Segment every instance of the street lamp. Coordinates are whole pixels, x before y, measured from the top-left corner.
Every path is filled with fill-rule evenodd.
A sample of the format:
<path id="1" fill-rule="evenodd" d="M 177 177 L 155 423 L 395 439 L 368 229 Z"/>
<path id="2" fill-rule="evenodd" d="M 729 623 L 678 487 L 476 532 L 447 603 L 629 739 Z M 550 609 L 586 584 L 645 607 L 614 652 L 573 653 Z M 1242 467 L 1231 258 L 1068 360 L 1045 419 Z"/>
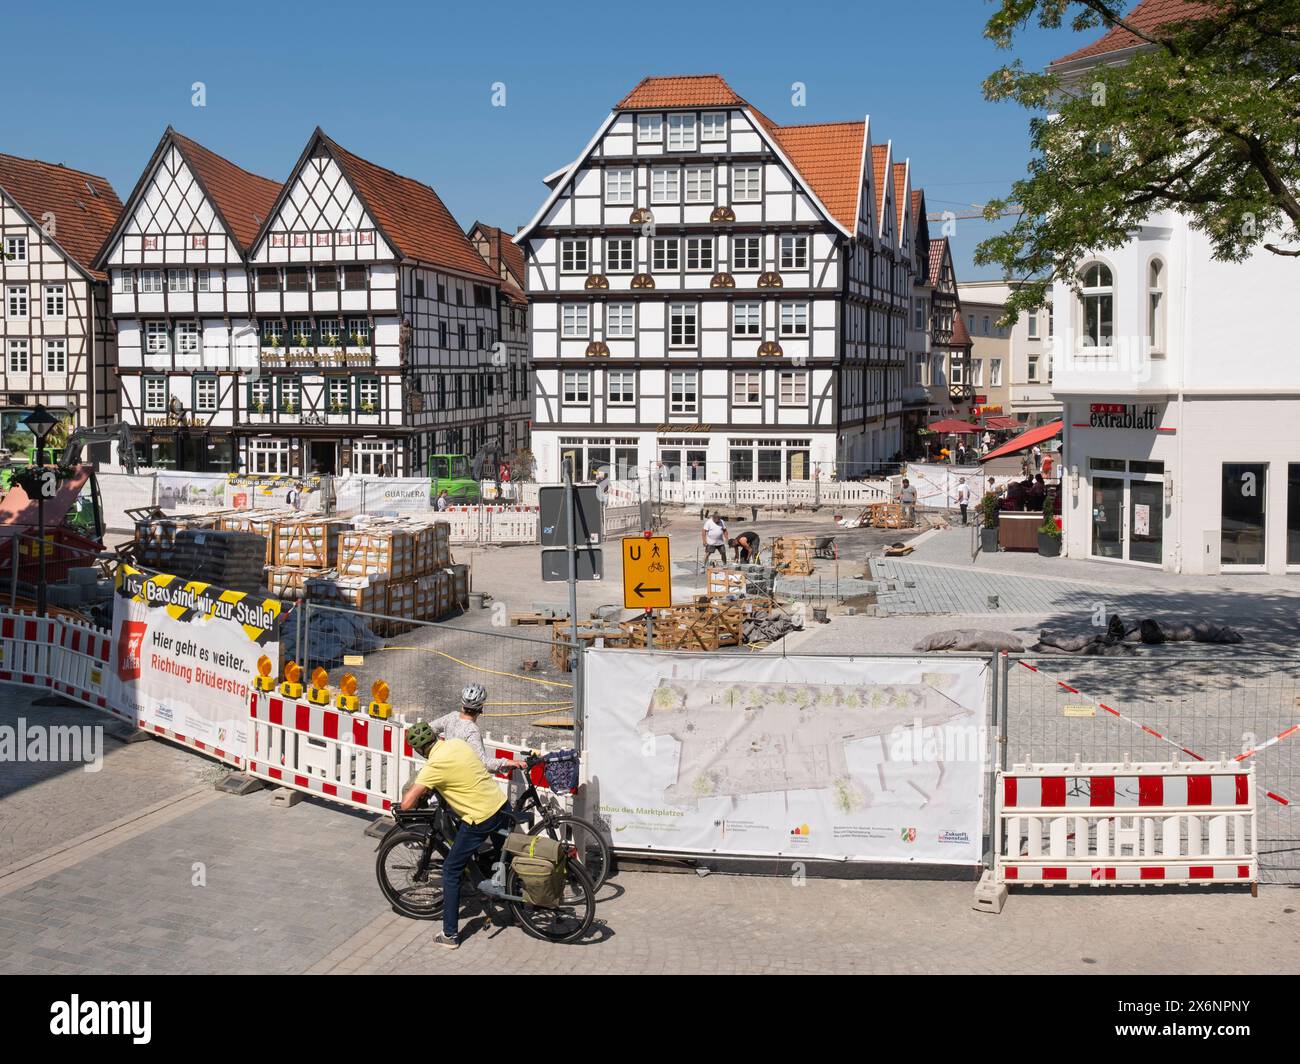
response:
<path id="1" fill-rule="evenodd" d="M 48 489 L 48 478 L 43 477 L 37 492 L 39 560 L 37 595 L 37 616 L 46 617 L 47 609 L 46 553 L 44 505 L 47 494 L 53 494 Z M 58 419 L 47 410 L 42 404 L 38 403 L 36 408 L 21 422 L 36 438 L 36 465 L 42 469 L 45 465 L 45 447 L 46 439 L 58 423 Z"/>

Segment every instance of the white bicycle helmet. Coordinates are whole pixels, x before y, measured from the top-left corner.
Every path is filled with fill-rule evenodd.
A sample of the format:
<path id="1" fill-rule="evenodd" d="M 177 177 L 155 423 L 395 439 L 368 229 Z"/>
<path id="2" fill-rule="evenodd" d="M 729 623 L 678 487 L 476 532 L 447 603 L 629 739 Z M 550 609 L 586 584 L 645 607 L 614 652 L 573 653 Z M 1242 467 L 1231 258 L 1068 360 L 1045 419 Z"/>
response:
<path id="1" fill-rule="evenodd" d="M 481 712 L 485 705 L 487 696 L 487 690 L 482 684 L 472 683 L 463 688 L 461 695 L 461 705 L 463 710 L 474 712 Z"/>

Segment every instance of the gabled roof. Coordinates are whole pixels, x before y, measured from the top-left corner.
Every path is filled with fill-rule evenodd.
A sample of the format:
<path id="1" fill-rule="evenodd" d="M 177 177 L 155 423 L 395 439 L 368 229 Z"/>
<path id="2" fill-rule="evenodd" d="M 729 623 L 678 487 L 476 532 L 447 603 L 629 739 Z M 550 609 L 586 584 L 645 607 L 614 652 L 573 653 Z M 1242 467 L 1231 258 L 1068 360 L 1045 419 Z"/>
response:
<path id="1" fill-rule="evenodd" d="M 218 211 L 241 250 L 247 252 L 280 193 L 281 185 L 276 181 L 261 177 L 241 168 L 189 138 L 172 130 L 172 139 L 203 187 L 214 207 Z"/>
<path id="2" fill-rule="evenodd" d="M 973 342 L 960 307 L 955 312 L 952 331 L 948 346 L 973 346 Z"/>
<path id="3" fill-rule="evenodd" d="M 431 187 L 372 163 L 344 149 L 317 127 L 285 186 L 280 198 L 287 194 L 293 180 L 311 156 L 319 140 L 328 150 L 388 243 L 404 258 L 500 283 L 500 278 L 490 270 L 437 194 Z M 274 208 L 263 227 L 263 236 L 275 212 Z"/>
<path id="4" fill-rule="evenodd" d="M 1125 17 L 1125 21 L 1142 32 L 1152 35 L 1162 27 L 1192 20 L 1212 13 L 1216 5 L 1205 0 L 1140 0 L 1136 7 Z M 1115 25 L 1096 41 L 1054 61 L 1053 66 L 1087 58 L 1099 57 L 1108 53 L 1149 45 L 1145 40 L 1123 27 Z"/>
<path id="5" fill-rule="evenodd" d="M 929 270 L 929 282 L 930 286 L 936 286 L 939 282 L 944 261 L 949 257 L 948 239 L 944 237 L 930 240 L 929 256 L 928 260 Z"/>
<path id="6" fill-rule="evenodd" d="M 851 232 L 855 232 L 861 181 L 861 163 L 866 121 L 788 126 L 773 126 L 769 131 L 783 153 L 838 222 Z"/>
<path id="7" fill-rule="evenodd" d="M 908 174 L 908 163 L 893 163 L 894 196 L 897 215 L 897 231 L 901 236 L 903 229 L 906 212 L 909 205 L 909 198 L 906 193 Z"/>
<path id="8" fill-rule="evenodd" d="M 639 83 L 615 106 L 615 110 L 627 110 L 700 106 L 748 106 L 746 101 L 735 92 L 719 74 L 706 75 L 648 76 Z"/>
<path id="9" fill-rule="evenodd" d="M 487 241 L 487 260 L 490 267 L 499 274 L 503 265 L 507 275 L 502 278 L 502 292 L 514 302 L 527 303 L 526 297 L 521 287 L 526 281 L 525 259 L 522 248 L 512 242 L 511 236 L 500 228 L 476 221 L 467 232 L 471 237 L 477 230 Z"/>
<path id="10" fill-rule="evenodd" d="M 888 168 L 889 152 L 889 144 L 872 146 L 873 179 L 876 192 L 875 226 L 877 234 L 881 231 L 883 220 L 884 201 L 886 189 L 886 177 Z"/>
<path id="11" fill-rule="evenodd" d="M 79 268 L 97 279 L 105 279 L 105 274 L 93 268 L 99 249 L 117 221 L 123 207 L 113 187 L 103 177 L 64 166 L 0 153 L 0 188 L 22 209 L 34 226 L 44 229 L 43 220 L 47 214 L 54 218 L 53 235 L 46 234 Z"/>

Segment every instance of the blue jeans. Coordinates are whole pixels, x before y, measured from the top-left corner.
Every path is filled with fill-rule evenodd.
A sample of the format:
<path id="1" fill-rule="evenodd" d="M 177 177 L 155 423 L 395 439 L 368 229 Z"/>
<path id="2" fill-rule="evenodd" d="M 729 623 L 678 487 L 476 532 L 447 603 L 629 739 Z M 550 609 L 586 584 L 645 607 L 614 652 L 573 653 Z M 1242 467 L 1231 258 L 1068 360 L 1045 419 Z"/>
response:
<path id="1" fill-rule="evenodd" d="M 480 824 L 461 823 L 451 848 L 443 863 L 442 882 L 444 906 L 443 923 L 445 935 L 454 937 L 458 931 L 459 900 L 462 874 L 466 866 L 483 843 L 492 833 L 510 825 L 512 821 L 505 812 L 504 808 Z"/>

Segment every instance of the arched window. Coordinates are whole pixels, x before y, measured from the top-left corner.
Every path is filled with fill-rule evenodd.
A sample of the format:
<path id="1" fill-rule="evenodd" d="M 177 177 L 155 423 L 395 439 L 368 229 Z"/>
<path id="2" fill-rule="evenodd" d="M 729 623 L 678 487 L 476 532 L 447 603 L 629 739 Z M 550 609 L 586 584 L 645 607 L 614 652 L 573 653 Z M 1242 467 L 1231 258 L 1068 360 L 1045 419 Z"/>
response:
<path id="1" fill-rule="evenodd" d="M 1151 259 L 1148 270 L 1147 340 L 1151 352 L 1162 352 L 1165 347 L 1165 274 L 1164 263 L 1159 259 Z"/>
<path id="2" fill-rule="evenodd" d="M 1086 339 L 1086 346 L 1096 348 L 1106 348 L 1111 346 L 1113 333 L 1113 282 L 1111 270 L 1105 264 L 1095 263 L 1085 267 L 1081 277 L 1082 283 L 1081 307 L 1082 311 L 1081 333 Z"/>

